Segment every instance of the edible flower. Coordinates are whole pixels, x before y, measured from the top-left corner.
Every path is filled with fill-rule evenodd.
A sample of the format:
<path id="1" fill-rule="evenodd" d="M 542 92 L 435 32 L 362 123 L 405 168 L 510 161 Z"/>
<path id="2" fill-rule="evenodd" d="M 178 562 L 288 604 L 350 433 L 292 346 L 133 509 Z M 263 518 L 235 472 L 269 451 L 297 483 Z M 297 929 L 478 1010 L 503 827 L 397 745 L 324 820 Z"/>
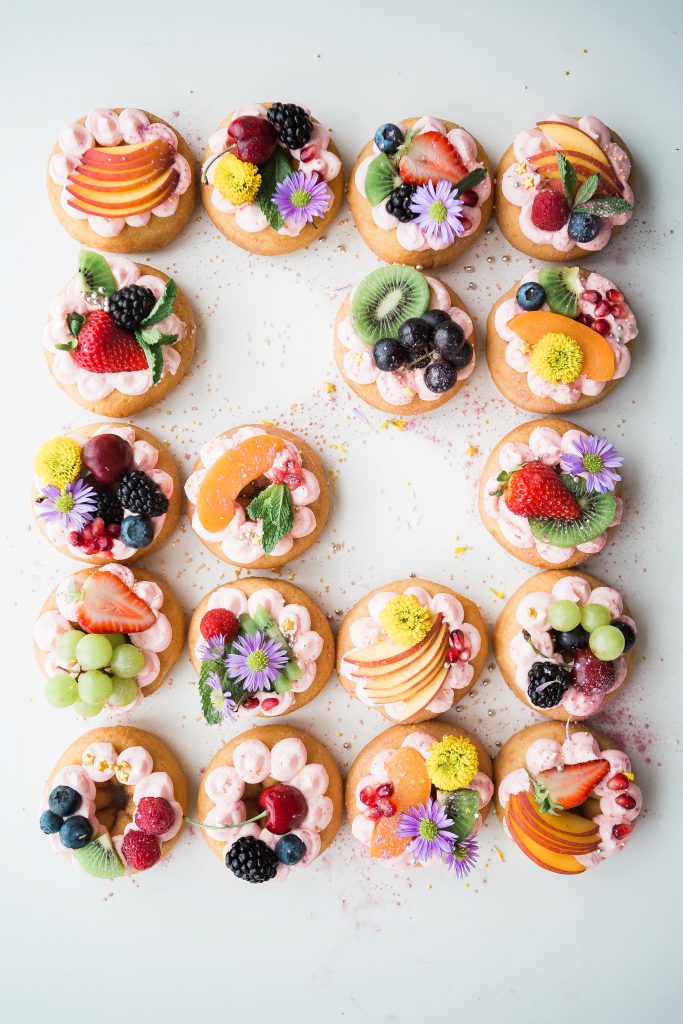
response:
<path id="1" fill-rule="evenodd" d="M 269 638 L 258 631 L 252 635 L 241 636 L 234 644 L 232 652 L 227 656 L 226 663 L 228 674 L 243 685 L 249 692 L 268 690 L 289 660 L 289 656 L 283 645 L 277 641 Z"/>
<path id="2" fill-rule="evenodd" d="M 474 866 L 478 857 L 478 843 L 476 837 L 472 834 L 463 838 L 455 840 L 449 854 L 447 854 L 445 861 L 447 867 L 452 870 L 459 879 L 467 876 Z"/>
<path id="3" fill-rule="evenodd" d="M 51 522 L 61 522 L 62 526 L 71 531 L 79 531 L 94 518 L 97 507 L 97 497 L 94 489 L 80 480 L 74 483 L 68 482 L 63 489 L 53 485 L 48 486 L 42 489 L 42 497 L 37 500 L 36 512 L 39 517 Z"/>
<path id="4" fill-rule="evenodd" d="M 211 672 L 206 679 L 206 683 L 212 691 L 209 698 L 212 706 L 221 716 L 224 719 L 235 722 L 237 705 L 234 700 L 232 700 L 230 692 L 224 692 L 222 686 L 219 674 L 216 672 Z"/>
<path id="5" fill-rule="evenodd" d="M 585 477 L 587 491 L 592 492 L 607 493 L 613 491 L 616 483 L 622 478 L 614 470 L 623 465 L 623 458 L 619 456 L 616 448 L 605 438 L 600 438 L 594 435 L 581 435 L 578 440 L 573 441 L 571 446 L 574 451 L 569 451 L 562 456 L 561 465 L 564 470 L 573 475 Z"/>
<path id="6" fill-rule="evenodd" d="M 451 791 L 467 787 L 477 773 L 479 767 L 477 749 L 469 738 L 447 734 L 442 740 L 432 744 L 426 764 L 427 772 L 432 783 L 438 790 Z"/>
<path id="7" fill-rule="evenodd" d="M 435 185 L 431 182 L 417 187 L 412 198 L 410 209 L 416 215 L 414 223 L 429 241 L 437 241 L 449 246 L 453 242 L 456 236 L 460 237 L 464 234 L 465 228 L 462 222 L 463 218 L 464 204 L 448 181 L 440 180 Z"/>
<path id="8" fill-rule="evenodd" d="M 409 848 L 417 860 L 426 863 L 434 856 L 448 855 L 453 849 L 453 835 L 448 829 L 453 823 L 439 803 L 430 797 L 426 802 L 410 807 L 409 811 L 401 813 L 397 827 L 398 836 L 412 838 Z"/>
<path id="9" fill-rule="evenodd" d="M 582 371 L 584 360 L 584 355 L 581 347 L 576 340 L 565 334 L 557 332 L 548 332 L 533 347 L 530 358 L 530 367 L 536 375 L 553 384 L 570 384 L 576 380 Z"/>
<path id="10" fill-rule="evenodd" d="M 332 192 L 317 172 L 294 171 L 277 184 L 272 197 L 272 201 L 285 221 L 297 225 L 313 222 L 315 218 L 324 215 L 332 204 Z"/>
<path id="11" fill-rule="evenodd" d="M 415 595 L 404 594 L 393 597 L 385 605 L 379 615 L 379 620 L 385 631 L 393 642 L 406 644 L 417 643 L 424 639 L 431 628 L 433 623 L 433 617 L 428 608 L 421 604 Z"/>
<path id="12" fill-rule="evenodd" d="M 240 160 L 235 154 L 227 153 L 218 161 L 215 169 L 213 185 L 223 197 L 236 206 L 253 201 L 261 185 L 262 180 L 258 168 L 255 164 Z"/>
<path id="13" fill-rule="evenodd" d="M 54 438 L 43 444 L 37 453 L 34 466 L 36 474 L 45 484 L 64 489 L 66 485 L 75 481 L 79 474 L 82 465 L 81 450 L 78 442 L 64 434 Z"/>
<path id="14" fill-rule="evenodd" d="M 202 641 L 198 644 L 196 649 L 197 655 L 201 661 L 210 661 L 219 659 L 223 657 L 225 653 L 225 636 L 221 634 L 216 634 Z"/>

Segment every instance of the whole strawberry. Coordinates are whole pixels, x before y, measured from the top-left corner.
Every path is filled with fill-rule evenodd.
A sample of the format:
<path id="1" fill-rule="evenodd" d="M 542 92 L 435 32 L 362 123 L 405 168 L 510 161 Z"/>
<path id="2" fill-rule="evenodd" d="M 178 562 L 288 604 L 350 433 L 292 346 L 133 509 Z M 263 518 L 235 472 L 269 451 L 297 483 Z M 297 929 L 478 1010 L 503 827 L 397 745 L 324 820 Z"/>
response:
<path id="1" fill-rule="evenodd" d="M 79 330 L 74 358 L 75 362 L 85 369 L 95 373 L 118 372 L 127 372 L 148 369 L 148 364 L 145 354 L 133 335 L 117 326 L 110 314 L 102 309 L 88 314 L 86 321 Z"/>
<path id="2" fill-rule="evenodd" d="M 525 518 L 548 517 L 564 520 L 578 519 L 581 515 L 581 509 L 578 503 L 554 469 L 550 466 L 540 462 L 530 462 L 509 474 L 501 474 L 503 500 L 511 512 Z"/>

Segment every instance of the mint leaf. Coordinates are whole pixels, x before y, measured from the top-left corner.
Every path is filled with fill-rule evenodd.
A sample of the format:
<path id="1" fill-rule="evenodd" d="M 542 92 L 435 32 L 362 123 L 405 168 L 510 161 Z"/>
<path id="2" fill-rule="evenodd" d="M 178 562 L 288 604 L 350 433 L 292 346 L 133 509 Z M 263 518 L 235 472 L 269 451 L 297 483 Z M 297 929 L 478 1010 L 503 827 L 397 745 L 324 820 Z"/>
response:
<path id="1" fill-rule="evenodd" d="M 263 525 L 262 544 L 265 553 L 270 554 L 280 540 L 291 531 L 293 524 L 293 504 L 290 489 L 284 484 L 272 484 L 254 498 L 247 508 L 247 512 L 253 521 L 261 520 Z"/>
<path id="2" fill-rule="evenodd" d="M 221 714 L 213 705 L 211 697 L 214 692 L 207 682 L 208 677 L 215 671 L 221 679 L 221 683 L 224 687 L 224 667 L 222 662 L 215 660 L 202 662 L 198 684 L 201 708 L 203 714 L 208 724 L 218 724 L 221 720 Z"/>
<path id="3" fill-rule="evenodd" d="M 152 383 L 156 384 L 161 378 L 163 367 L 163 355 L 159 346 L 154 345 L 150 345 L 142 341 L 138 337 L 138 342 L 144 353 L 150 370 L 152 375 Z"/>
<path id="4" fill-rule="evenodd" d="M 622 198 L 621 197 L 608 197 L 591 199 L 582 203 L 574 208 L 574 212 L 585 213 L 601 217 L 605 217 L 624 212 L 631 212 L 633 208 L 632 204 Z"/>
<path id="5" fill-rule="evenodd" d="M 141 328 L 149 327 L 171 314 L 177 291 L 175 283 L 172 279 L 165 282 L 161 295 L 155 305 L 147 316 L 140 323 Z"/>
<path id="6" fill-rule="evenodd" d="M 365 184 L 365 194 L 372 207 L 376 206 L 387 199 L 401 181 L 393 163 L 385 153 L 379 153 L 368 166 Z"/>
<path id="7" fill-rule="evenodd" d="M 461 840 L 471 833 L 479 810 L 479 794 L 474 790 L 465 788 L 455 791 L 448 796 L 445 805 L 446 815 L 454 822 L 448 829 Z"/>
<path id="8" fill-rule="evenodd" d="M 269 226 L 276 231 L 284 226 L 284 220 L 272 200 L 276 186 L 290 174 L 292 169 L 283 149 L 278 146 L 268 161 L 259 168 L 261 176 L 261 184 L 255 197 L 255 201 L 266 218 Z"/>
<path id="9" fill-rule="evenodd" d="M 164 334 L 153 328 L 144 328 L 135 332 L 137 340 L 140 344 L 152 346 L 160 345 L 173 344 L 178 340 L 178 336 L 174 334 Z"/>
<path id="10" fill-rule="evenodd" d="M 457 196 L 463 195 L 462 193 L 471 189 L 482 182 L 486 177 L 488 171 L 484 168 L 475 168 L 463 177 L 454 187 Z"/>
<path id="11" fill-rule="evenodd" d="M 576 194 L 574 202 L 575 207 L 591 199 L 600 183 L 600 177 L 597 173 L 592 175 L 581 185 Z"/>
<path id="12" fill-rule="evenodd" d="M 556 156 L 559 173 L 566 200 L 570 209 L 572 209 L 574 202 L 574 197 L 576 190 L 577 179 L 575 169 L 571 163 L 562 153 L 558 151 Z"/>
<path id="13" fill-rule="evenodd" d="M 73 312 L 67 317 L 66 324 L 69 333 L 75 338 L 77 338 L 79 332 L 85 322 L 86 319 L 83 315 Z M 65 347 L 72 347 L 70 346 L 62 346 Z"/>

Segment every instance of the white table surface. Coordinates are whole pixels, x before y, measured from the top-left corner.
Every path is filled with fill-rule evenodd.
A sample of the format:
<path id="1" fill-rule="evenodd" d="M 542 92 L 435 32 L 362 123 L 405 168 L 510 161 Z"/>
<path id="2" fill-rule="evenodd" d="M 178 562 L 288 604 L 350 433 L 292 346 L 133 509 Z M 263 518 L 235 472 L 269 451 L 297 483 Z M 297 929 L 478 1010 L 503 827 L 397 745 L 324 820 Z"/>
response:
<path id="1" fill-rule="evenodd" d="M 3 807 L 3 1007 L 12 1021 L 235 1020 L 261 1022 L 474 1020 L 668 1022 L 678 1019 L 676 953 L 680 946 L 680 738 L 680 484 L 671 468 L 680 452 L 681 296 L 680 13 L 672 2 L 535 6 L 516 4 L 316 4 L 118 3 L 98 6 L 81 3 L 16 4 L 5 11 L 3 56 L 2 269 L 5 361 L 2 404 L 4 597 Z M 262 98 L 304 101 L 333 130 L 347 168 L 379 122 L 427 112 L 455 119 L 477 134 L 495 163 L 517 131 L 553 111 L 595 113 L 624 135 L 639 167 L 638 209 L 632 222 L 594 266 L 611 275 L 635 305 L 641 332 L 632 372 L 615 393 L 577 419 L 612 438 L 625 456 L 625 517 L 617 537 L 588 567 L 624 592 L 639 618 L 639 660 L 624 693 L 595 721 L 632 753 L 646 805 L 627 853 L 572 881 L 538 870 L 516 850 L 492 815 L 483 832 L 480 868 L 465 885 L 431 869 L 399 876 L 366 858 L 344 824 L 334 845 L 314 867 L 282 886 L 239 885 L 188 829 L 160 869 L 109 885 L 73 873 L 40 839 L 36 811 L 43 779 L 64 748 L 88 726 L 46 705 L 31 648 L 32 623 L 49 590 L 78 565 L 56 554 L 31 523 L 27 502 L 33 453 L 44 439 L 94 418 L 69 402 L 49 376 L 40 349 L 47 304 L 74 270 L 78 247 L 56 223 L 45 196 L 44 165 L 60 125 L 102 105 L 143 106 L 175 123 L 197 154 L 212 128 L 236 105 Z M 347 206 L 317 246 L 278 260 L 253 257 L 223 240 L 200 207 L 176 243 L 149 260 L 176 278 L 192 299 L 200 328 L 193 370 L 167 401 L 136 419 L 169 443 L 185 477 L 201 442 L 231 425 L 262 418 L 301 433 L 319 450 L 334 481 L 330 523 L 313 549 L 289 568 L 335 622 L 367 589 L 413 572 L 455 586 L 480 603 L 490 628 L 508 596 L 532 571 L 499 548 L 479 522 L 474 494 L 485 456 L 500 436 L 529 417 L 498 395 L 483 359 L 459 399 L 398 431 L 350 395 L 333 365 L 331 328 L 342 291 L 378 264 L 354 231 Z M 194 676 L 185 652 L 162 689 L 130 717 L 168 741 L 181 760 L 195 796 L 200 770 L 233 730 L 207 727 L 200 717 Z M 345 695 L 334 677 L 318 700 L 287 720 L 325 740 L 344 770 L 385 721 Z M 460 262 L 442 275 L 471 305 L 480 335 L 491 304 L 528 266 L 494 229 Z M 208 554 L 183 521 L 170 543 L 143 564 L 170 582 L 188 614 L 206 590 L 233 577 L 230 568 Z M 491 666 L 461 709 L 445 717 L 476 732 L 490 749 L 533 720 Z"/>

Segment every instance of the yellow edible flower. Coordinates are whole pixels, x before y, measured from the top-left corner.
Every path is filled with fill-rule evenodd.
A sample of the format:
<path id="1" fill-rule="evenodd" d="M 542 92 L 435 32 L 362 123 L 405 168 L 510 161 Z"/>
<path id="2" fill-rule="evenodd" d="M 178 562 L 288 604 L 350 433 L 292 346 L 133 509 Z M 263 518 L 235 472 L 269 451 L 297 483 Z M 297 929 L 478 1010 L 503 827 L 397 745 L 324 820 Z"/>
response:
<path id="1" fill-rule="evenodd" d="M 65 435 L 54 438 L 42 445 L 37 454 L 34 465 L 36 474 L 45 485 L 53 485 L 63 490 L 67 484 L 75 481 L 78 477 L 82 463 L 80 446 L 76 441 Z"/>
<path id="2" fill-rule="evenodd" d="M 392 641 L 407 644 L 419 642 L 426 636 L 433 624 L 433 617 L 429 609 L 422 605 L 414 595 L 397 595 L 389 600 L 380 613 L 379 618 L 382 626 Z"/>
<path id="3" fill-rule="evenodd" d="M 552 384 L 564 383 L 569 384 L 576 380 L 582 371 L 584 360 L 583 352 L 578 342 L 566 334 L 552 332 L 544 335 L 533 348 L 530 358 L 530 367 L 538 376 Z"/>
<path id="4" fill-rule="evenodd" d="M 426 764 L 427 772 L 432 783 L 437 789 L 450 791 L 467 787 L 478 771 L 478 755 L 475 745 L 467 738 L 449 735 L 432 745 Z"/>
<path id="5" fill-rule="evenodd" d="M 231 203 L 236 206 L 253 201 L 261 185 L 261 176 L 255 164 L 240 160 L 235 154 L 226 154 L 217 163 L 214 174 L 214 187 Z"/>

